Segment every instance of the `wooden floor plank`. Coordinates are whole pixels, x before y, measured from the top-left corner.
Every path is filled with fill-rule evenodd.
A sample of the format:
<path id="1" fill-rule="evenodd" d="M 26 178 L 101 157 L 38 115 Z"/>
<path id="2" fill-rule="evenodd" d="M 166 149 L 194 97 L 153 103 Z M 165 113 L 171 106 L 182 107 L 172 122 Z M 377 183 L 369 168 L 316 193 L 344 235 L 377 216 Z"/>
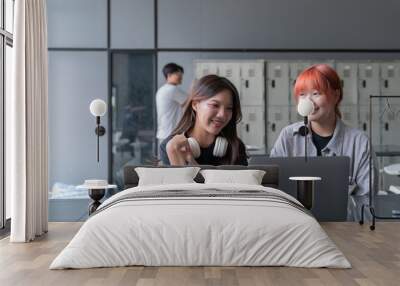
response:
<path id="1" fill-rule="evenodd" d="M 66 270 L 50 271 L 48 268 L 51 262 L 66 245 L 80 228 L 81 223 L 49 223 L 49 233 L 31 243 L 9 243 L 9 239 L 0 240 L 0 285 L 4 286 L 13 285 L 49 285 L 53 286 L 92 285 L 125 285 L 148 286 L 177 286 L 184 285 L 207 286 L 224 285 L 235 286 L 296 285 L 314 286 L 323 285 L 386 286 L 399 285 L 400 261 L 400 222 L 379 222 L 375 231 L 370 231 L 368 225 L 361 226 L 356 223 L 322 223 L 323 228 L 350 261 L 353 269 L 316 269 L 281 267 L 146 267 L 140 266 L 74 270 Z"/>

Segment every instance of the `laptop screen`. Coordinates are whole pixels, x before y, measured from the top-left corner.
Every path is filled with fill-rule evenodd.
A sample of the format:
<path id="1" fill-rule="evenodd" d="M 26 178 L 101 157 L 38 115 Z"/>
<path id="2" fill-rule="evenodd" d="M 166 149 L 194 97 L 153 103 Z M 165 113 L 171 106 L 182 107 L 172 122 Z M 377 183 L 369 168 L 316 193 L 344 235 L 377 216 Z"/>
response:
<path id="1" fill-rule="evenodd" d="M 309 157 L 306 162 L 304 157 L 281 157 L 271 158 L 265 155 L 255 155 L 250 157 L 249 165 L 279 165 L 279 189 L 295 197 L 297 192 L 297 182 L 288 179 L 289 177 L 298 176 L 306 176 L 321 177 L 321 181 L 316 181 L 314 187 L 314 202 L 311 211 L 318 221 L 346 221 L 347 217 L 347 209 L 348 193 L 349 177 L 350 159 L 347 157 Z"/>

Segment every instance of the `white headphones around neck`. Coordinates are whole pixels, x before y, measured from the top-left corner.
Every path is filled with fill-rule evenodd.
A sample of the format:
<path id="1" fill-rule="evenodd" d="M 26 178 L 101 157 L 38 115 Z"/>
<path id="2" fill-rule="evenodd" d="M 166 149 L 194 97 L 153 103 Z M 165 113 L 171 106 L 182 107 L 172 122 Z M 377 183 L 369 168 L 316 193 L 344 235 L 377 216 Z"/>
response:
<path id="1" fill-rule="evenodd" d="M 218 136 L 215 141 L 215 144 L 213 150 L 213 155 L 216 157 L 224 157 L 226 153 L 227 149 L 229 143 L 228 143 L 227 139 L 221 136 Z M 201 153 L 201 151 L 199 143 L 192 137 L 191 137 L 187 139 L 192 152 L 194 158 L 196 158 L 200 157 Z"/>

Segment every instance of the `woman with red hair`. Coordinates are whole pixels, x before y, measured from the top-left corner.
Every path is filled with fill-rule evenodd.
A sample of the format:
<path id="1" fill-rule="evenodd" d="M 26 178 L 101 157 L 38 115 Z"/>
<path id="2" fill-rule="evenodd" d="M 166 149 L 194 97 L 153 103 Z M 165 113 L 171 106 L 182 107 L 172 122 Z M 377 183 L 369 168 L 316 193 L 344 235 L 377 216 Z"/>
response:
<path id="1" fill-rule="evenodd" d="M 305 124 L 302 122 L 298 122 L 284 128 L 281 132 L 271 151 L 271 157 L 292 157 L 305 155 L 305 148 L 307 145 L 307 154 L 310 156 L 348 156 L 350 159 L 350 171 L 349 194 L 351 195 L 349 200 L 348 217 L 349 220 L 359 220 L 361 205 L 368 202 L 369 186 L 369 158 L 371 153 L 368 136 L 364 132 L 346 125 L 341 119 L 341 115 L 339 105 L 343 97 L 343 91 L 340 78 L 334 69 L 326 64 L 316 64 L 302 71 L 296 80 L 294 91 L 295 98 L 297 102 L 302 99 L 308 99 L 312 102 L 313 110 L 308 116 L 310 132 L 305 132 L 301 127 Z M 374 190 L 377 190 L 377 175 L 375 159 L 375 155 L 372 151 L 374 165 L 373 170 L 373 184 Z"/>

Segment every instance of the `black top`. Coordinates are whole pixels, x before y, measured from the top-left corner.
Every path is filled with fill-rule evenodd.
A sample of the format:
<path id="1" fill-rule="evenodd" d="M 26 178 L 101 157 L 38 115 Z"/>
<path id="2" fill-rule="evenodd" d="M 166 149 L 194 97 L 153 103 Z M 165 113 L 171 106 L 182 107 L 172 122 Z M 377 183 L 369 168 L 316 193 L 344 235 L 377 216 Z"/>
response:
<path id="1" fill-rule="evenodd" d="M 215 140 L 211 145 L 205 148 L 200 147 L 201 152 L 200 157 L 197 158 L 196 161 L 199 165 L 220 165 L 224 164 L 224 157 L 217 157 L 213 155 L 213 151 L 215 144 Z M 160 145 L 160 159 L 164 165 L 171 165 L 167 154 L 166 147 L 167 143 L 170 141 L 173 136 L 171 135 L 164 140 Z M 244 144 L 240 140 L 239 151 L 238 156 L 234 165 L 243 165 L 247 166 L 248 164 L 247 160 L 247 156 Z M 229 146 L 227 151 L 228 153 L 230 148 Z"/>
<path id="2" fill-rule="evenodd" d="M 333 136 L 334 135 L 332 135 L 325 137 L 319 135 L 312 131 L 312 140 L 317 150 L 317 156 L 321 156 L 322 154 L 322 149 L 325 148 Z"/>

